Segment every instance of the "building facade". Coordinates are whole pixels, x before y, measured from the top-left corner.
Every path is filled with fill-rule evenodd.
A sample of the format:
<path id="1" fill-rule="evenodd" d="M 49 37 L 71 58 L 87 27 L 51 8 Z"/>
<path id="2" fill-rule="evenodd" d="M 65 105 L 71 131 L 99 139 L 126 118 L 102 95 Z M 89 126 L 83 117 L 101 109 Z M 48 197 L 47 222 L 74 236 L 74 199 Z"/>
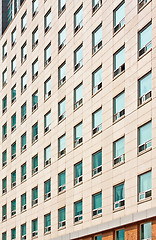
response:
<path id="1" fill-rule="evenodd" d="M 156 45 L 156 2 L 152 0 L 124 0 L 95 0 L 91 1 L 61 0 L 57 1 L 43 0 L 1 1 L 1 33 L 0 64 L 1 68 L 0 97 L 1 120 L 0 135 L 1 162 L 0 171 L 0 239 L 5 240 L 23 239 L 88 240 L 156 240 L 156 235 L 156 141 L 155 137 L 156 125 L 155 121 L 156 111 L 155 63 Z"/>

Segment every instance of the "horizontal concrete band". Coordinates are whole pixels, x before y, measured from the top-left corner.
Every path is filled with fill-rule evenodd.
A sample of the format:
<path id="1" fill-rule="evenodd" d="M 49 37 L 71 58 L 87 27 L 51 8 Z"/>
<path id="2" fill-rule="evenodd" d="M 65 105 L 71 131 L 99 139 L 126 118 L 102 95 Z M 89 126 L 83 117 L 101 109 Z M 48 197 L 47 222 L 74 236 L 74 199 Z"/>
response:
<path id="1" fill-rule="evenodd" d="M 104 223 L 91 227 L 78 231 L 61 236 L 56 238 L 52 238 L 51 240 L 72 240 L 94 234 L 115 228 L 126 225 L 134 223 L 140 221 L 145 220 L 149 218 L 156 217 L 156 207 L 137 213 L 136 213 L 120 218 Z"/>

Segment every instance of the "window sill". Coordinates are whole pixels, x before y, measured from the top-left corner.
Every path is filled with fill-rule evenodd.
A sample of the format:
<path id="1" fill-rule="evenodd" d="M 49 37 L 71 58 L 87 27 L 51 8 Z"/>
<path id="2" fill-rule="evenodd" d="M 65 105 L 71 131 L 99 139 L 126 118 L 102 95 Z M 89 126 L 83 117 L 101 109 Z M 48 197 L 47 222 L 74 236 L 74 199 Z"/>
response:
<path id="1" fill-rule="evenodd" d="M 92 138 L 93 138 L 100 134 L 101 132 L 102 134 L 102 130 L 99 131 L 93 135 L 92 134 Z"/>
<path id="2" fill-rule="evenodd" d="M 11 134 L 15 132 L 16 131 L 16 127 L 12 132 L 11 130 Z"/>
<path id="3" fill-rule="evenodd" d="M 38 74 L 36 77 L 32 78 L 32 83 L 38 78 Z"/>
<path id="4" fill-rule="evenodd" d="M 92 179 L 93 179 L 101 175 L 102 175 L 102 171 L 94 175 L 92 175 Z"/>
<path id="5" fill-rule="evenodd" d="M 32 114 L 38 110 L 38 106 L 36 109 L 32 111 Z"/>
<path id="6" fill-rule="evenodd" d="M 52 96 L 50 95 L 45 99 L 44 97 L 44 102 L 45 102 Z"/>
<path id="7" fill-rule="evenodd" d="M 2 88 L 3 90 L 4 88 L 7 84 L 6 80 L 4 83 L 3 81 Z"/>
<path id="8" fill-rule="evenodd" d="M 58 54 L 66 47 L 66 43 L 59 51 L 58 49 Z"/>
<path id="9" fill-rule="evenodd" d="M 7 190 L 5 193 L 2 193 L 2 197 L 3 196 L 7 194 Z"/>
<path id="10" fill-rule="evenodd" d="M 16 188 L 16 184 L 15 186 L 11 187 L 11 191 L 12 190 Z"/>
<path id="11" fill-rule="evenodd" d="M 74 70 L 74 74 L 75 74 L 83 67 L 83 63 L 78 69 Z"/>
<path id="12" fill-rule="evenodd" d="M 16 98 L 11 104 L 11 106 L 16 102 Z"/>
<path id="13" fill-rule="evenodd" d="M 141 200 L 137 202 L 138 205 L 144 203 L 144 202 L 148 202 L 148 201 L 152 200 L 152 196 L 150 197 L 149 197 L 145 199 Z"/>
<path id="14" fill-rule="evenodd" d="M 101 8 L 103 4 L 101 4 L 101 6 L 96 9 L 92 14 L 92 18 L 96 13 L 100 8 Z M 93 8 L 92 7 L 92 9 L 93 9 Z"/>
<path id="15" fill-rule="evenodd" d="M 80 145 L 74 146 L 74 150 L 78 148 L 83 145 L 83 141 L 82 143 L 78 144 Z"/>
<path id="16" fill-rule="evenodd" d="M 16 43 L 16 42 L 12 43 L 11 44 L 11 50 L 15 47 Z M 13 45 L 12 46 L 12 44 L 13 44 Z"/>
<path id="17" fill-rule="evenodd" d="M 2 62 L 4 62 L 7 57 L 7 55 L 2 58 Z"/>
<path id="18" fill-rule="evenodd" d="M 94 93 L 94 95 L 92 92 L 92 97 L 93 97 L 99 93 L 101 90 L 102 92 L 102 88 L 101 88 Z"/>
<path id="19" fill-rule="evenodd" d="M 76 226 L 83 223 L 83 220 L 81 220 L 77 222 L 74 222 L 74 226 Z"/>
<path id="20" fill-rule="evenodd" d="M 123 26 L 114 33 L 113 32 L 113 37 L 114 37 L 125 27 L 125 23 Z"/>
<path id="21" fill-rule="evenodd" d="M 44 165 L 44 168 L 46 168 L 50 166 L 52 164 L 50 163 L 46 165 Z"/>
<path id="22" fill-rule="evenodd" d="M 51 60 L 45 65 L 44 66 L 44 70 L 50 65 L 51 61 Z"/>
<path id="23" fill-rule="evenodd" d="M 83 181 L 80 182 L 74 185 L 74 188 L 83 184 Z"/>
<path id="24" fill-rule="evenodd" d="M 83 107 L 83 103 L 81 103 L 78 107 L 74 109 L 74 112 L 80 108 L 82 105 Z"/>
<path id="25" fill-rule="evenodd" d="M 143 103 L 139 105 L 138 106 L 138 110 L 140 108 L 152 100 L 152 97 L 149 98 Z"/>
<path id="26" fill-rule="evenodd" d="M 26 150 L 21 151 L 21 155 L 22 154 L 28 149 L 24 149 Z"/>
<path id="27" fill-rule="evenodd" d="M 62 123 L 66 118 L 65 116 L 62 120 L 58 121 L 58 124 Z"/>
<path id="28" fill-rule="evenodd" d="M 26 182 L 26 180 L 28 179 L 25 179 L 20 182 L 22 183 Z"/>
<path id="29" fill-rule="evenodd" d="M 32 239 L 34 239 L 38 238 L 38 234 L 37 236 L 32 237 Z"/>
<path id="30" fill-rule="evenodd" d="M 47 132 L 44 132 L 44 136 L 48 134 L 51 130 L 50 128 Z"/>
<path id="31" fill-rule="evenodd" d="M 7 108 L 2 114 L 2 116 L 7 112 Z"/>
<path id="32" fill-rule="evenodd" d="M 11 162 L 12 162 L 17 158 L 15 157 L 12 159 L 11 157 Z"/>
<path id="33" fill-rule="evenodd" d="M 58 19 L 62 16 L 66 9 L 66 6 L 65 9 L 59 14 L 58 12 Z"/>
<path id="34" fill-rule="evenodd" d="M 23 90 L 21 90 L 21 95 L 28 89 L 26 88 Z"/>
<path id="35" fill-rule="evenodd" d="M 118 119 L 114 121 L 113 120 L 113 125 L 125 118 L 125 115 L 122 116 Z"/>
<path id="36" fill-rule="evenodd" d="M 21 66 L 26 62 L 27 58 L 27 57 L 21 62 Z"/>
<path id="37" fill-rule="evenodd" d="M 100 217 L 102 217 L 102 213 L 95 216 L 92 216 L 92 220 L 96 219 Z"/>
<path id="38" fill-rule="evenodd" d="M 49 27 L 49 28 L 45 33 L 44 31 L 44 36 L 46 36 L 51 29 L 53 27 Z"/>
<path id="39" fill-rule="evenodd" d="M 148 53 L 152 51 L 152 46 L 151 48 L 139 57 L 138 55 L 138 61 L 148 54 Z"/>
<path id="40" fill-rule="evenodd" d="M 139 13 L 153 0 L 149 0 L 148 2 L 143 5 L 139 10 L 138 8 L 138 13 Z"/>
<path id="41" fill-rule="evenodd" d="M 32 22 L 34 19 L 37 15 L 39 11 L 38 9 L 36 12 L 32 17 Z M 33 14 L 33 13 L 32 12 L 32 14 Z"/>
<path id="42" fill-rule="evenodd" d="M 25 25 L 23 28 L 23 32 L 21 29 L 21 37 L 27 29 L 27 27 Z"/>
<path id="43" fill-rule="evenodd" d="M 32 142 L 32 146 L 33 145 L 37 142 L 38 142 L 38 138 L 36 141 Z"/>
<path id="44" fill-rule="evenodd" d="M 94 57 L 103 47 L 102 45 L 97 51 L 93 53 L 92 51 L 92 57 Z"/>
<path id="45" fill-rule="evenodd" d="M 8 137 L 4 138 L 2 140 L 3 143 L 7 138 Z"/>
<path id="46" fill-rule="evenodd" d="M 115 165 L 113 163 L 113 169 L 114 169 L 124 164 L 125 163 L 125 159 L 124 161 L 119 163 Z"/>
<path id="47" fill-rule="evenodd" d="M 58 232 L 59 231 L 66 229 L 66 226 L 65 226 L 61 228 L 58 228 Z"/>
<path id="48" fill-rule="evenodd" d="M 113 82 L 115 80 L 124 73 L 125 73 L 125 70 L 124 70 L 118 74 L 114 77 L 113 78 Z"/>
<path id="49" fill-rule="evenodd" d="M 38 174 L 38 170 L 37 172 L 33 173 L 32 176 L 32 177 Z"/>
<path id="50" fill-rule="evenodd" d="M 125 209 L 125 206 L 121 207 L 118 208 L 113 210 L 113 213 L 116 213 L 117 212 Z"/>
<path id="51" fill-rule="evenodd" d="M 32 46 L 32 51 L 34 51 L 37 47 L 39 43 L 38 43 L 34 46 Z"/>
<path id="52" fill-rule="evenodd" d="M 74 33 L 74 38 L 78 33 L 83 27 L 84 26 L 82 26 Z"/>
<path id="53" fill-rule="evenodd" d="M 11 73 L 11 78 L 14 77 L 15 73 L 16 75 L 16 69 L 15 71 L 12 75 Z"/>
<path id="54" fill-rule="evenodd" d="M 59 160 L 65 156 L 66 156 L 66 153 L 65 153 L 60 156 L 58 156 L 58 160 Z"/>
<path id="55" fill-rule="evenodd" d="M 51 232 L 51 231 L 44 233 L 45 236 L 52 233 Z"/>
<path id="56" fill-rule="evenodd" d="M 66 189 L 65 189 L 60 192 L 58 192 L 58 196 L 66 192 Z"/>
<path id="57" fill-rule="evenodd" d="M 3 167 L 2 165 L 2 169 L 4 169 L 7 165 L 6 163 Z"/>
<path id="58" fill-rule="evenodd" d="M 22 125 L 27 119 L 28 118 L 25 119 L 22 121 L 21 122 Z"/>
<path id="59" fill-rule="evenodd" d="M 23 210 L 20 212 L 23 213 L 27 211 L 27 209 Z"/>
<path id="60" fill-rule="evenodd" d="M 52 198 L 50 197 L 46 199 L 44 199 L 44 202 L 46 202 L 50 200 Z"/>
<path id="61" fill-rule="evenodd" d="M 150 147 L 149 148 L 144 150 L 140 152 L 138 152 L 137 157 L 138 157 L 152 150 L 152 146 Z"/>
<path id="62" fill-rule="evenodd" d="M 38 203 L 34 205 L 31 207 L 33 208 L 35 207 L 38 206 Z"/>
<path id="63" fill-rule="evenodd" d="M 7 219 L 3 220 L 2 219 L 2 223 L 7 221 Z"/>
<path id="64" fill-rule="evenodd" d="M 58 85 L 58 89 L 59 89 L 66 83 L 66 79 L 61 85 Z"/>
<path id="65" fill-rule="evenodd" d="M 15 215 L 11 216 L 11 218 L 12 218 L 16 217 L 16 213 Z"/>

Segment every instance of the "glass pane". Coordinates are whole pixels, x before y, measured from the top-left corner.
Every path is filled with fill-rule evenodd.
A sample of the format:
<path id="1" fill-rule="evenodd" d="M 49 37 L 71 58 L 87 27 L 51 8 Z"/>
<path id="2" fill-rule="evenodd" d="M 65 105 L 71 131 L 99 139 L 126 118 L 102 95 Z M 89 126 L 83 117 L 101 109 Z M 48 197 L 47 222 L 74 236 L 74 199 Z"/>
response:
<path id="1" fill-rule="evenodd" d="M 59 45 L 61 45 L 64 41 L 66 38 L 66 27 L 64 27 L 61 31 L 60 33 L 59 31 Z"/>
<path id="2" fill-rule="evenodd" d="M 47 94 L 51 89 L 51 79 L 49 79 L 49 80 L 45 82 L 45 94 Z"/>
<path id="3" fill-rule="evenodd" d="M 26 135 L 25 133 L 22 137 L 22 146 L 26 145 Z"/>
<path id="4" fill-rule="evenodd" d="M 122 198 L 123 200 L 125 196 L 124 189 L 124 184 L 121 184 L 115 187 L 115 202 L 118 201 L 122 200 Z"/>
<path id="5" fill-rule="evenodd" d="M 152 24 L 149 25 L 149 26 L 145 28 L 141 33 L 140 31 L 139 38 L 139 51 L 141 49 L 148 43 L 152 40 Z"/>
<path id="6" fill-rule="evenodd" d="M 34 196 L 32 196 L 33 200 L 37 199 L 38 197 L 38 188 L 34 188 L 32 191 L 32 195 Z"/>
<path id="7" fill-rule="evenodd" d="M 36 157 L 33 157 L 32 163 L 33 165 L 33 169 L 37 167 L 38 165 L 38 155 L 34 156 Z"/>
<path id="8" fill-rule="evenodd" d="M 75 178 L 77 178 L 81 176 L 82 176 L 82 162 L 80 162 L 80 163 L 75 165 Z"/>
<path id="9" fill-rule="evenodd" d="M 151 239 L 151 222 L 143 224 L 141 226 L 141 240 L 147 239 Z"/>
<path id="10" fill-rule="evenodd" d="M 45 193 L 47 193 L 51 192 L 51 180 L 47 180 L 49 181 L 45 182 Z"/>
<path id="11" fill-rule="evenodd" d="M 11 211 L 17 210 L 16 209 L 16 200 L 13 200 L 11 203 Z"/>
<path id="12" fill-rule="evenodd" d="M 66 75 L 66 64 L 63 64 L 59 69 L 59 80 L 63 79 Z"/>
<path id="13" fill-rule="evenodd" d="M 101 81 L 102 83 L 102 67 L 100 67 L 97 71 L 93 73 L 93 87 L 97 86 Z"/>
<path id="14" fill-rule="evenodd" d="M 12 116 L 12 126 L 16 125 L 16 114 Z"/>
<path id="15" fill-rule="evenodd" d="M 118 25 L 118 24 L 125 16 L 125 3 L 124 3 L 115 11 L 114 18 L 114 26 Z"/>
<path id="16" fill-rule="evenodd" d="M 59 209 L 59 222 L 61 222 L 65 220 L 65 208 L 61 208 L 63 209 Z"/>
<path id="17" fill-rule="evenodd" d="M 22 175 L 23 177 L 26 173 L 26 164 L 25 164 L 23 165 L 22 166 L 22 170 L 21 168 Z"/>
<path id="18" fill-rule="evenodd" d="M 49 126 L 51 123 L 51 112 L 49 112 L 49 113 L 45 115 L 45 127 Z"/>
<path id="19" fill-rule="evenodd" d="M 33 74 L 35 74 L 38 70 L 38 62 L 37 60 L 34 64 L 33 62 Z"/>
<path id="20" fill-rule="evenodd" d="M 83 88 L 82 84 L 80 85 L 76 88 L 74 92 L 75 94 L 74 93 L 75 103 L 79 101 L 81 98 L 82 100 L 83 94 Z"/>
<path id="21" fill-rule="evenodd" d="M 116 232 L 116 240 L 125 240 L 125 230 L 123 229 Z"/>
<path id="22" fill-rule="evenodd" d="M 151 177 L 151 172 L 150 172 L 140 175 L 139 180 L 139 193 L 144 192 L 151 189 L 152 188 Z"/>
<path id="23" fill-rule="evenodd" d="M 122 49 L 117 53 L 114 55 L 114 70 L 118 69 L 119 67 L 125 63 L 125 48 Z"/>
<path id="24" fill-rule="evenodd" d="M 139 145 L 141 145 L 148 141 L 152 139 L 152 123 L 150 122 L 147 124 L 146 124 L 143 126 L 139 128 Z"/>
<path id="25" fill-rule="evenodd" d="M 34 0 L 33 3 L 33 12 L 35 12 L 37 10 L 38 6 L 38 0 Z"/>
<path id="26" fill-rule="evenodd" d="M 97 30 L 95 30 L 97 31 L 93 33 L 93 47 L 97 45 L 102 39 L 102 26 Z"/>
<path id="27" fill-rule="evenodd" d="M 65 185 L 65 171 L 60 174 L 59 175 L 59 187 Z"/>
<path id="28" fill-rule="evenodd" d="M 124 154 L 125 152 L 125 138 L 124 137 L 120 139 L 114 143 L 114 158 L 118 157 Z"/>
<path id="29" fill-rule="evenodd" d="M 47 214 L 45 217 L 45 227 L 51 226 L 51 214 Z"/>
<path id="30" fill-rule="evenodd" d="M 37 104 L 38 102 L 38 92 L 34 93 L 36 94 L 33 94 L 32 98 L 32 102 L 33 106 Z"/>
<path id="31" fill-rule="evenodd" d="M 7 151 L 4 151 L 2 154 L 2 159 L 3 163 L 6 162 L 7 162 Z"/>
<path id="32" fill-rule="evenodd" d="M 38 124 L 35 124 L 33 127 L 33 137 L 37 135 L 38 135 Z"/>
<path id="33" fill-rule="evenodd" d="M 93 128 L 94 128 L 100 125 L 101 123 L 102 125 L 102 109 L 99 110 L 93 114 Z"/>
<path id="34" fill-rule="evenodd" d="M 102 193 L 100 193 L 93 196 L 93 209 L 101 208 L 102 206 Z"/>
<path id="35" fill-rule="evenodd" d="M 83 17 L 83 9 L 81 8 L 75 15 L 75 27 L 78 26 L 81 21 L 82 21 Z"/>
<path id="36" fill-rule="evenodd" d="M 83 58 L 83 49 L 81 46 L 75 53 L 75 65 L 79 63 Z"/>
<path id="37" fill-rule="evenodd" d="M 22 236 L 25 235 L 26 235 L 26 224 L 22 225 L 21 228 Z"/>
<path id="38" fill-rule="evenodd" d="M 77 216 L 82 214 L 82 201 L 78 201 L 80 202 L 75 203 L 75 216 Z"/>
<path id="39" fill-rule="evenodd" d="M 152 87 L 152 75 L 151 73 L 142 78 L 139 82 L 139 97 L 143 96 L 144 95 L 150 91 L 151 91 Z"/>
<path id="40" fill-rule="evenodd" d="M 51 44 L 47 49 L 46 47 L 45 54 L 45 60 L 48 60 L 51 56 Z"/>
<path id="41" fill-rule="evenodd" d="M 75 140 L 80 139 L 78 138 L 82 137 L 82 133 L 83 135 L 82 130 L 82 123 L 81 123 L 75 127 Z"/>
<path id="42" fill-rule="evenodd" d="M 51 158 L 51 146 L 47 146 L 49 147 L 45 148 L 45 160 L 47 160 Z"/>
<path id="43" fill-rule="evenodd" d="M 94 169 L 102 165 L 102 151 L 100 151 L 96 153 L 93 155 L 93 169 Z"/>
<path id="44" fill-rule="evenodd" d="M 16 144 L 15 142 L 12 146 L 12 150 L 11 148 L 12 152 L 12 155 L 16 153 Z"/>
<path id="45" fill-rule="evenodd" d="M 11 174 L 11 178 L 13 179 L 11 179 L 12 183 L 15 182 L 16 182 L 16 171 L 15 171 Z"/>
<path id="46" fill-rule="evenodd" d="M 59 151 L 63 150 L 65 147 L 65 135 L 63 136 L 59 139 Z"/>
<path id="47" fill-rule="evenodd" d="M 125 108 L 125 93 L 123 93 L 121 94 L 114 99 L 114 114 L 118 113 L 119 112 Z"/>
<path id="48" fill-rule="evenodd" d="M 33 231 L 38 231 L 38 219 L 34 220 L 32 222 L 32 231 L 35 232 Z"/>
<path id="49" fill-rule="evenodd" d="M 63 112 L 64 114 L 66 110 L 65 106 L 66 108 L 65 103 L 65 98 L 63 101 L 59 103 L 59 116 L 63 114 Z"/>
<path id="50" fill-rule="evenodd" d="M 66 1 L 67 0 L 59 0 L 59 10 L 62 9 L 63 6 L 65 5 Z"/>
<path id="51" fill-rule="evenodd" d="M 51 19 L 51 12 L 49 12 L 45 17 L 45 27 L 46 29 L 49 25 L 50 27 Z"/>

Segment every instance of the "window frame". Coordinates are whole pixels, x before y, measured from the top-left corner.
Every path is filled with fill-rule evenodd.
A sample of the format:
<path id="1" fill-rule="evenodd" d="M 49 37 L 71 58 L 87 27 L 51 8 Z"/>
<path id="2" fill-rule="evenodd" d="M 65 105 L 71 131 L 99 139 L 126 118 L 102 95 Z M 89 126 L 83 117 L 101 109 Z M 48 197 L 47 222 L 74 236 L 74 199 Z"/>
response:
<path id="1" fill-rule="evenodd" d="M 99 31 L 97 30 L 100 30 L 100 27 L 102 32 L 102 23 L 99 24 L 101 25 L 98 25 L 96 29 L 92 32 L 92 55 L 93 55 L 102 48 L 102 37 L 101 35 L 101 39 L 94 47 L 94 38 L 95 34 Z"/>

